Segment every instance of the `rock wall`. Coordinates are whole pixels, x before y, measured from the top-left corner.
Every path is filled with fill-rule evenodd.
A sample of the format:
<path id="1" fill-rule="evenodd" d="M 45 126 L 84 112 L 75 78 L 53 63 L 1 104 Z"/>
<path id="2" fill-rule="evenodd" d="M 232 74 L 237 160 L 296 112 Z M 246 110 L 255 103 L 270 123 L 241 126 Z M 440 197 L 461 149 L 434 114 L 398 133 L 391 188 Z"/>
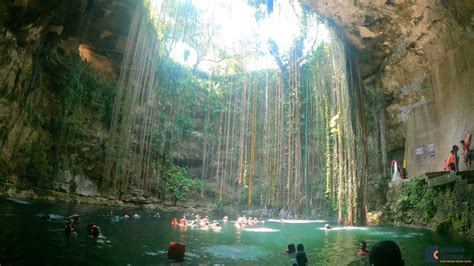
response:
<path id="1" fill-rule="evenodd" d="M 408 114 L 407 129 L 407 136 L 405 151 L 405 158 L 407 158 L 407 170 L 413 177 L 431 171 L 439 171 L 443 169 L 443 162 L 450 154 L 453 145 L 458 145 L 462 151 L 461 141 L 468 132 L 474 133 L 474 52 L 474 42 L 468 41 L 459 47 L 450 51 L 444 59 L 434 66 L 433 74 L 429 78 L 430 82 L 423 93 L 424 103 L 417 106 Z M 467 169 L 460 159 L 460 170 Z"/>
<path id="2" fill-rule="evenodd" d="M 80 55 L 95 71 L 112 78 L 117 76 L 134 2 L 128 1 L 79 0 L 65 1 L 47 0 L 11 1 L 7 0 L 0 2 L 0 180 L 16 184 L 23 183 L 35 186 L 44 181 L 59 190 L 86 195 L 96 195 L 98 183 L 102 172 L 102 163 L 104 155 L 104 148 L 107 131 L 102 112 L 110 106 L 111 92 L 99 91 L 94 95 L 90 95 L 86 108 L 83 103 L 70 102 L 83 98 L 87 87 L 91 88 L 101 82 L 80 60 L 70 59 Z M 74 141 L 64 142 L 65 134 L 74 135 Z M 57 182 L 50 183 L 52 174 L 57 175 Z M 73 67 L 82 69 L 81 74 L 73 73 Z"/>
<path id="3" fill-rule="evenodd" d="M 441 159 L 449 152 L 449 147 L 460 140 L 468 130 L 472 130 L 472 118 L 469 114 L 472 109 L 469 99 L 472 98 L 472 71 L 468 66 L 470 62 L 469 48 L 473 40 L 474 10 L 474 2 L 466 0 L 458 1 L 412 0 L 356 0 L 352 1 L 340 0 L 302 0 L 306 5 L 327 18 L 340 30 L 342 35 L 358 49 L 360 69 L 366 91 L 382 91 L 385 108 L 384 127 L 388 162 L 393 159 L 408 159 L 409 175 L 415 175 L 422 172 L 440 170 Z M 420 161 L 413 157 L 413 149 L 422 145 L 426 148 L 429 143 L 434 143 L 437 149 L 436 158 L 427 158 Z"/>

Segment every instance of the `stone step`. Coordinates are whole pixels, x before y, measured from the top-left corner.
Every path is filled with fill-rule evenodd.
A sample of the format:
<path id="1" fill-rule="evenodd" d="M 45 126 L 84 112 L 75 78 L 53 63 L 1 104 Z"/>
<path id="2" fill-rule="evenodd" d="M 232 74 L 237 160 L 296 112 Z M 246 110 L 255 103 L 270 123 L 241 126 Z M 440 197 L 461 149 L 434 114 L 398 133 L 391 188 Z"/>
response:
<path id="1" fill-rule="evenodd" d="M 464 171 L 458 172 L 458 176 L 459 174 L 462 178 L 463 179 L 474 179 L 474 171 L 472 170 L 468 170 L 470 171 Z"/>
<path id="2" fill-rule="evenodd" d="M 428 185 L 429 187 L 433 187 L 445 185 L 454 182 L 459 182 L 462 180 L 461 176 L 454 173 L 450 173 L 434 178 L 432 178 L 428 179 Z"/>
<path id="3" fill-rule="evenodd" d="M 433 178 L 444 175 L 449 173 L 449 171 L 438 171 L 436 172 L 429 172 L 425 173 L 426 177 L 429 178 Z"/>

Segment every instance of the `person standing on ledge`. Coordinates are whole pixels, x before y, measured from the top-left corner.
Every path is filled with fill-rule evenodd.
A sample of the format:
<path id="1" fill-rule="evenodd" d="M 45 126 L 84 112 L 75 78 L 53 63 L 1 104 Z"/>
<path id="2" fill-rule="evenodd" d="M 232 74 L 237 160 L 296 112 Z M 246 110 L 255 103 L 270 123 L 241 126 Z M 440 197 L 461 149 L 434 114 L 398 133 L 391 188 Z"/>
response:
<path id="1" fill-rule="evenodd" d="M 448 170 L 451 172 L 455 172 L 456 170 L 456 158 L 455 153 L 452 149 L 450 152 L 451 154 L 448 159 L 447 162 L 448 166 Z"/>
<path id="2" fill-rule="evenodd" d="M 470 149 L 470 135 L 469 133 L 469 137 L 466 138 L 466 140 L 461 140 L 460 143 L 462 144 L 463 150 L 461 154 L 462 155 L 463 155 L 464 162 L 466 166 L 466 170 L 470 170 L 471 168 L 471 163 L 473 154 L 472 153 Z M 468 140 L 467 142 L 465 141 Z"/>
<path id="3" fill-rule="evenodd" d="M 453 145 L 452 150 L 453 153 L 455 157 L 455 171 L 458 172 L 459 172 L 459 158 L 458 154 L 459 148 L 457 145 Z"/>

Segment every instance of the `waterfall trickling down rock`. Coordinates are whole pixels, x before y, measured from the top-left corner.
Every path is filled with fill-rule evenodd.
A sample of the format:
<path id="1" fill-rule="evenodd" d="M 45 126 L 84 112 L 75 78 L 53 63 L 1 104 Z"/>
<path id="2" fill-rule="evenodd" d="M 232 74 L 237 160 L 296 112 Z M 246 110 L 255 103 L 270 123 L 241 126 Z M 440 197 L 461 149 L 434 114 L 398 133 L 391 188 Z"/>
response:
<path id="1" fill-rule="evenodd" d="M 157 95 L 154 89 L 158 84 L 156 72 L 159 61 L 159 53 L 160 45 L 155 26 L 149 16 L 149 7 L 138 4 L 136 8 L 130 28 L 120 74 L 110 130 L 110 139 L 107 151 L 105 167 L 104 184 L 107 188 L 122 191 L 130 186 L 136 188 L 145 189 L 150 186 L 150 158 L 154 152 L 151 148 L 153 126 L 157 124 Z"/>

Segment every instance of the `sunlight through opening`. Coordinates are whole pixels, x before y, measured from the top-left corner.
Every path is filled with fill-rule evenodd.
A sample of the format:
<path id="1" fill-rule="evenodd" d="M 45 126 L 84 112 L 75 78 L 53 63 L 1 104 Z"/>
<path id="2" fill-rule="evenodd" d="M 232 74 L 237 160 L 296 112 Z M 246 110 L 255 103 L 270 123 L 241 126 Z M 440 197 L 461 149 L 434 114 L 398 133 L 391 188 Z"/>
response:
<path id="1" fill-rule="evenodd" d="M 329 33 L 324 21 L 313 12 L 305 11 L 297 1 L 275 0 L 273 11 L 269 14 L 264 4 L 249 4 L 250 0 L 194 0 L 184 1 L 181 8 L 175 11 L 175 15 L 183 17 L 187 14 L 189 19 L 195 19 L 199 21 L 187 21 L 187 18 L 177 18 L 169 17 L 163 12 L 167 4 L 161 0 L 150 0 L 151 10 L 150 16 L 163 21 L 169 21 L 175 19 L 179 28 L 195 22 L 198 28 L 188 27 L 191 28 L 180 36 L 171 36 L 170 56 L 174 60 L 186 66 L 211 73 L 220 72 L 228 73 L 231 65 L 239 65 L 238 70 L 243 71 L 252 71 L 278 68 L 274 58 L 270 53 L 269 39 L 274 40 L 278 47 L 279 55 L 289 54 L 299 38 L 303 38 L 303 57 L 316 48 L 323 42 L 329 40 Z M 197 17 L 190 17 L 192 13 Z"/>

